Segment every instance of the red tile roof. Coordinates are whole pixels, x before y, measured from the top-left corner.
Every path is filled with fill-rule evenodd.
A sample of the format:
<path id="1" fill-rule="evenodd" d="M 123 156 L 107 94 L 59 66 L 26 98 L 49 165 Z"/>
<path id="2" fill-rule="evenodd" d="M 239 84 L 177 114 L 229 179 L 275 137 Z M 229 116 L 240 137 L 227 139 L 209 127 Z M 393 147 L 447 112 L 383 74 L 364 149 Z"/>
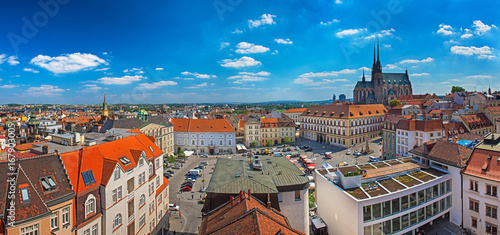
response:
<path id="1" fill-rule="evenodd" d="M 84 148 L 82 150 L 64 153 L 60 154 L 74 189 L 77 194 L 93 187 L 97 184 L 106 185 L 113 172 L 118 163 L 125 172 L 135 167 L 139 161 L 142 151 L 144 151 L 148 160 L 152 160 L 164 153 L 144 134 L 140 134 Z M 89 170 L 92 170 L 96 183 L 92 184 L 86 186 L 80 174 Z M 125 157 L 130 160 L 130 164 L 125 165 L 118 159 Z M 79 164 L 80 154 L 81 156 L 81 163 Z"/>
<path id="2" fill-rule="evenodd" d="M 290 109 L 284 112 L 287 113 L 301 113 L 305 111 L 306 110 L 308 109 L 306 108 L 293 108 L 295 109 Z"/>
<path id="3" fill-rule="evenodd" d="M 427 158 L 433 160 L 449 165 L 461 168 L 465 167 L 468 159 L 473 150 L 459 144 L 454 143 L 443 140 L 436 140 L 427 142 L 420 146 L 410 151 L 410 152 Z"/>
<path id="4" fill-rule="evenodd" d="M 487 107 L 487 108 L 493 115 L 497 115 L 500 114 L 500 106 L 493 106 L 491 107 Z"/>
<path id="5" fill-rule="evenodd" d="M 184 119 L 174 118 L 170 121 L 174 126 L 174 131 L 179 132 L 235 132 L 235 131 L 231 124 L 225 119 Z"/>
<path id="6" fill-rule="evenodd" d="M 474 176 L 498 182 L 500 182 L 500 165 L 497 160 L 500 156 L 500 153 L 498 152 L 489 151 L 481 149 L 475 149 L 472 154 L 469 161 L 464 173 L 465 174 Z M 487 158 L 491 155 L 491 159 Z"/>
<path id="7" fill-rule="evenodd" d="M 268 208 L 262 203 L 253 197 L 249 197 L 247 193 L 244 193 L 234 199 L 234 203 L 233 205 L 229 202 L 209 212 L 203 216 L 202 222 L 199 234 L 234 234 L 236 230 L 238 234 L 267 234 L 271 235 L 280 234 L 305 234 L 292 228 L 287 218 L 280 212 L 272 208 Z"/>
<path id="8" fill-rule="evenodd" d="M 302 113 L 302 116 L 307 116 L 329 118 L 350 118 L 371 117 L 375 116 L 384 115 L 387 113 L 387 109 L 381 104 L 367 104 L 365 105 L 316 105 L 310 106 L 307 110 Z"/>
<path id="9" fill-rule="evenodd" d="M 399 97 L 398 96 L 397 100 L 402 101 L 412 101 L 414 100 L 412 96 L 410 95 L 403 95 Z"/>
<path id="10" fill-rule="evenodd" d="M 17 145 L 13 148 L 17 151 L 19 151 L 30 150 L 34 144 L 40 144 L 48 142 L 49 141 L 38 141 L 40 142 L 36 142 L 21 144 Z"/>
<path id="11" fill-rule="evenodd" d="M 444 130 L 445 129 L 441 120 L 407 120 L 403 119 L 398 122 L 396 128 L 399 129 L 410 131 L 416 130 L 425 132 L 434 131 Z"/>
<path id="12" fill-rule="evenodd" d="M 463 115 L 461 117 L 465 124 L 472 130 L 479 129 L 487 127 L 493 126 L 493 125 L 490 121 L 486 116 L 487 115 L 480 113 L 482 114 Z"/>

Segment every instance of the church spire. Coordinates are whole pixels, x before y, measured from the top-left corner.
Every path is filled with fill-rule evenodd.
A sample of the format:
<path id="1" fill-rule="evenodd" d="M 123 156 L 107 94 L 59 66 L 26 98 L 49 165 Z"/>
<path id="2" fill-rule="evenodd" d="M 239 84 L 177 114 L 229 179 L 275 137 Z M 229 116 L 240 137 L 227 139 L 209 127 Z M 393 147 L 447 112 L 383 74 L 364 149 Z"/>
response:
<path id="1" fill-rule="evenodd" d="M 376 62 L 376 46 L 374 42 L 374 51 L 373 64 L 377 63 Z"/>
<path id="2" fill-rule="evenodd" d="M 377 37 L 377 62 L 380 62 L 379 57 L 379 40 Z"/>
<path id="3" fill-rule="evenodd" d="M 365 78 L 365 73 L 363 68 L 363 72 L 362 81 L 364 83 L 366 79 Z"/>
<path id="4" fill-rule="evenodd" d="M 490 85 L 489 84 L 488 94 L 491 95 L 492 94 Z"/>
<path id="5" fill-rule="evenodd" d="M 104 96 L 103 107 L 102 116 L 106 116 L 107 118 L 108 114 L 108 110 L 106 100 L 105 94 L 104 92 Z"/>

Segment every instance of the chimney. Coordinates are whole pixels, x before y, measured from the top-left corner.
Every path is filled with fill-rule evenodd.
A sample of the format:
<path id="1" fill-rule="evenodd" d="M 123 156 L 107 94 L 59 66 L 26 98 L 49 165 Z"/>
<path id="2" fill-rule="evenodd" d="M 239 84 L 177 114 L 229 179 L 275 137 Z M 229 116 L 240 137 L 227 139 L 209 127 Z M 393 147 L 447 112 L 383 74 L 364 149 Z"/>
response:
<path id="1" fill-rule="evenodd" d="M 232 195 L 230 198 L 230 206 L 233 207 L 234 207 L 234 198 Z"/>
<path id="2" fill-rule="evenodd" d="M 244 198 L 244 194 L 243 191 L 240 191 L 240 202 L 242 202 Z"/>
<path id="3" fill-rule="evenodd" d="M 252 190 L 248 189 L 248 200 L 250 200 L 251 196 L 251 191 Z"/>
<path id="4" fill-rule="evenodd" d="M 271 209 L 271 203 L 269 200 L 266 204 L 266 207 L 269 209 Z"/>

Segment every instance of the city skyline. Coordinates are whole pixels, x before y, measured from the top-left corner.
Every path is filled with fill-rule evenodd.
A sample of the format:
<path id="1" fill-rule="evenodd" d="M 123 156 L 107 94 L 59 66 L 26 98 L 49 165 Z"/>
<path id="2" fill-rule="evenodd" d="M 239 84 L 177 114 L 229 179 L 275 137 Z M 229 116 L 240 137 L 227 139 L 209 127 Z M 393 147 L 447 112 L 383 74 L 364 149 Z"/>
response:
<path id="1" fill-rule="evenodd" d="M 131 103 L 137 104 L 182 103 L 261 102 L 283 100 L 299 100 L 306 101 L 330 99 L 333 93 L 351 98 L 355 83 L 361 78 L 363 71 L 369 81 L 375 39 L 380 39 L 380 59 L 383 71 L 400 73 L 408 70 L 415 94 L 434 93 L 441 95 L 450 92 L 452 85 L 462 86 L 468 90 L 500 90 L 498 79 L 499 49 L 498 34 L 499 4 L 490 2 L 416 2 L 382 1 L 372 2 L 340 1 L 293 2 L 233 1 L 218 0 L 200 3 L 193 1 L 156 1 L 138 4 L 127 2 L 69 1 L 54 0 L 37 2 L 4 2 L 0 19 L 6 23 L 0 31 L 4 36 L 0 40 L 0 91 L 4 94 L 2 103 L 30 103 L 97 104 L 102 102 L 102 94 L 106 93 L 108 104 Z"/>

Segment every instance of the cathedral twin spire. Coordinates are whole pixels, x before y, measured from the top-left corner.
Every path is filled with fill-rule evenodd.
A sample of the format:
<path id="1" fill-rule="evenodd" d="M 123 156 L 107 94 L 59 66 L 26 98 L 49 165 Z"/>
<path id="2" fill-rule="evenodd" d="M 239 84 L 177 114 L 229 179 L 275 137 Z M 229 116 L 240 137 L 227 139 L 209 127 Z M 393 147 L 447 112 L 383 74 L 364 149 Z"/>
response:
<path id="1" fill-rule="evenodd" d="M 382 70 L 379 55 L 379 42 L 377 38 L 377 42 L 375 46 L 374 44 L 374 60 L 372 68 L 372 81 L 374 77 L 373 75 L 376 73 L 382 73 Z"/>

